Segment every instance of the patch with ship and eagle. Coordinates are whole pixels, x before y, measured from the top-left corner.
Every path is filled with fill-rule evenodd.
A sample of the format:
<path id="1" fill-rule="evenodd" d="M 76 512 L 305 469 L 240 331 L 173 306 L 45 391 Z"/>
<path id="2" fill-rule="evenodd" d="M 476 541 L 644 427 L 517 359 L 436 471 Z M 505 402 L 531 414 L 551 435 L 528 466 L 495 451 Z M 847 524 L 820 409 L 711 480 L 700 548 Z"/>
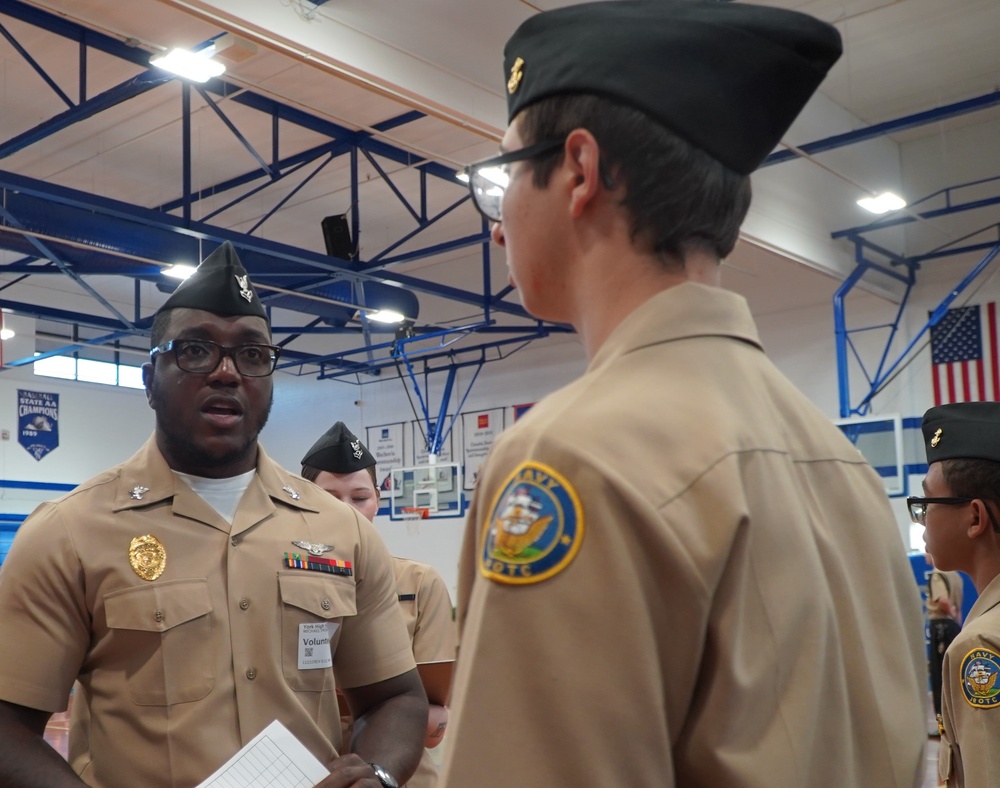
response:
<path id="1" fill-rule="evenodd" d="M 527 584 L 536 583 L 556 575 L 569 565 L 580 549 L 584 534 L 584 515 L 579 497 L 569 482 L 554 469 L 541 463 L 530 461 L 523 463 L 507 478 L 493 504 L 479 555 L 480 573 L 488 579 L 507 584 Z"/>
<path id="2" fill-rule="evenodd" d="M 978 709 L 990 709 L 1000 706 L 1000 686 L 997 681 L 1000 676 L 1000 655 L 988 648 L 977 648 L 968 652 L 964 658 L 959 669 L 963 695 L 970 705 Z"/>

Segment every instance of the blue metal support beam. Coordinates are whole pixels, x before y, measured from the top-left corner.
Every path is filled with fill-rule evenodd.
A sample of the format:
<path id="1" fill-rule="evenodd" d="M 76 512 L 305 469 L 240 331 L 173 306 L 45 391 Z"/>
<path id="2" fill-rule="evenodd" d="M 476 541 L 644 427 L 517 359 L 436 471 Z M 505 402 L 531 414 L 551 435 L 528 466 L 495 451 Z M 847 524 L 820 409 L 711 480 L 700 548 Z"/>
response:
<path id="1" fill-rule="evenodd" d="M 29 65 L 43 80 L 64 103 L 70 108 L 74 106 L 73 102 L 62 90 L 59 86 L 30 54 L 2 24 L 0 24 L 0 33 L 15 49 Z"/>
<path id="2" fill-rule="evenodd" d="M 269 177 L 274 178 L 275 173 L 263 158 L 229 118 L 214 101 L 205 89 L 196 86 L 196 90 L 208 106 L 220 119 L 241 144 L 257 162 L 260 167 Z"/>
<path id="3" fill-rule="evenodd" d="M 159 69 L 150 69 L 82 103 L 71 108 L 0 144 L 0 159 L 7 157 L 75 124 L 92 117 L 97 114 L 140 95 L 167 82 L 171 81 L 173 77 Z"/>
<path id="4" fill-rule="evenodd" d="M 811 155 L 850 145 L 894 133 L 979 111 L 1000 105 L 1000 90 L 981 96 L 873 125 L 860 129 L 797 146 L 799 150 Z M 784 150 L 773 153 L 767 157 L 761 166 L 765 167 L 799 158 L 799 154 L 791 150 Z"/>

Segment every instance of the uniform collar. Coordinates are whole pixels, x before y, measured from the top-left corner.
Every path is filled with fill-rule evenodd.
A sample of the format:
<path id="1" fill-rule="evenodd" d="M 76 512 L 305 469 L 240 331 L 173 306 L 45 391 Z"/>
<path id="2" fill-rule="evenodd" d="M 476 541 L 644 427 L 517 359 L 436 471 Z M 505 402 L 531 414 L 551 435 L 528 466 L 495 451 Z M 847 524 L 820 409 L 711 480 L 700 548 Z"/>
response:
<path id="1" fill-rule="evenodd" d="M 965 623 L 967 624 L 990 610 L 1000 604 L 1000 575 L 996 575 L 990 582 L 977 599 L 970 611 Z"/>
<path id="2" fill-rule="evenodd" d="M 590 370 L 598 369 L 615 358 L 641 348 L 676 340 L 702 336 L 723 336 L 743 341 L 763 349 L 747 303 L 743 297 L 719 287 L 690 282 L 685 282 L 657 293 L 628 315 L 610 334 L 591 361 Z"/>
<path id="3" fill-rule="evenodd" d="M 115 512 L 147 506 L 173 498 L 175 512 L 203 518 L 199 514 L 207 505 L 182 481 L 175 476 L 157 447 L 154 434 L 122 467 L 113 508 Z M 247 492 L 247 496 L 254 496 L 258 506 L 266 499 L 293 508 L 312 512 L 319 511 L 303 497 L 305 483 L 272 461 L 258 443 L 257 472 Z"/>

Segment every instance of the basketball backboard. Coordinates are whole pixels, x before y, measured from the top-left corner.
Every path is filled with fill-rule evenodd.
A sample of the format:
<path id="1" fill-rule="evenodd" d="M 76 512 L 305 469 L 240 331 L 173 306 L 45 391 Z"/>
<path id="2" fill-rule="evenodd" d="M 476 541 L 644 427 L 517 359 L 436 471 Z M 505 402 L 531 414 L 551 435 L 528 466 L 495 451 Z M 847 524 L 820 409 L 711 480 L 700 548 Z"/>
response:
<path id="1" fill-rule="evenodd" d="M 873 467 L 882 479 L 888 496 L 900 496 L 906 494 L 906 479 L 904 471 L 902 419 L 897 415 L 872 416 L 838 420 L 835 423 Z"/>
<path id="2" fill-rule="evenodd" d="M 425 464 L 417 466 L 392 469 L 390 475 L 393 492 L 391 499 L 390 520 L 405 520 L 406 510 L 426 509 L 426 518 L 453 517 L 462 515 L 462 490 L 461 467 L 455 463 L 439 463 L 432 465 Z"/>

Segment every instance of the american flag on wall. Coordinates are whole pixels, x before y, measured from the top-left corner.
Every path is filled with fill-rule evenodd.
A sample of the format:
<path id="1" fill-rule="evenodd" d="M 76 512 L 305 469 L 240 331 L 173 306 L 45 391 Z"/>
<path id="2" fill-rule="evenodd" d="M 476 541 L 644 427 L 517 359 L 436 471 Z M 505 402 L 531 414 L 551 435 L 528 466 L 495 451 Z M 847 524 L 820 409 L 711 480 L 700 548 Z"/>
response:
<path id="1" fill-rule="evenodd" d="M 997 344 L 997 312 L 995 302 L 984 305 L 965 306 L 948 310 L 940 322 L 931 328 L 932 376 L 935 405 L 959 402 L 1000 400 L 1000 367 Z"/>

